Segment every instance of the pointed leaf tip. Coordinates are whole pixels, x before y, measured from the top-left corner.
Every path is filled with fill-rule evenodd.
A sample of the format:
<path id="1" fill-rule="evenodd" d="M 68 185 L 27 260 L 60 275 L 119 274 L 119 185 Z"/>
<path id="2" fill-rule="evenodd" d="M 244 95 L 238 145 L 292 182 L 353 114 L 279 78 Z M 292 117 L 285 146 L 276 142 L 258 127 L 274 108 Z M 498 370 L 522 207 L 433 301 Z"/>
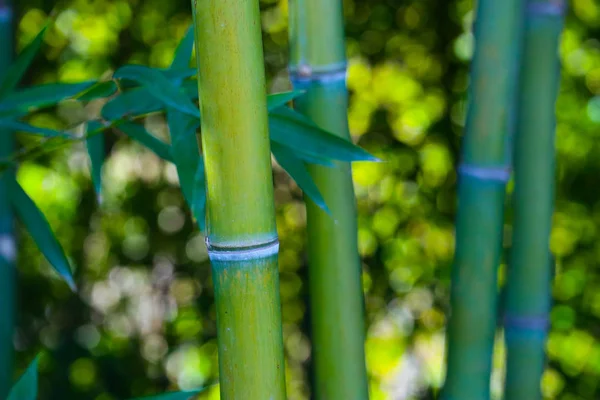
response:
<path id="1" fill-rule="evenodd" d="M 48 27 L 48 22 L 46 24 L 31 42 L 20 52 L 15 61 L 11 64 L 6 73 L 2 78 L 2 82 L 0 84 L 0 97 L 4 96 L 15 89 L 15 88 L 20 82 L 40 48 L 43 41 L 43 39 Z"/>
<path id="2" fill-rule="evenodd" d="M 284 146 L 282 146 L 277 143 L 271 143 L 271 149 L 277 161 L 281 166 L 294 180 L 302 190 L 314 203 L 330 216 L 332 215 L 327 205 L 318 188 L 307 169 L 303 161 L 296 157 L 292 151 Z"/>
<path id="3" fill-rule="evenodd" d="M 8 189 L 10 201 L 19 219 L 24 225 L 38 247 L 48 261 L 73 291 L 76 291 L 76 286 L 72 274 L 69 262 L 62 247 L 56 238 L 46 218 L 33 201 L 27 194 L 16 180 L 16 179 L 9 180 Z"/>

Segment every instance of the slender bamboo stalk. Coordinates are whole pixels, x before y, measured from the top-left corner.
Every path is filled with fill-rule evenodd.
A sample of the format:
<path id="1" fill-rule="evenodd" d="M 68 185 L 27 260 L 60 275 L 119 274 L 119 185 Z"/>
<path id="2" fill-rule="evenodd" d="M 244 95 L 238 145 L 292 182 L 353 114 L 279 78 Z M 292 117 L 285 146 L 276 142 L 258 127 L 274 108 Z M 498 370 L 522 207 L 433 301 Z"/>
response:
<path id="1" fill-rule="evenodd" d="M 513 236 L 511 254 L 511 263 L 508 273 L 504 327 L 507 350 L 507 377 L 505 387 L 505 399 L 530 400 L 541 399 L 540 380 L 546 364 L 545 347 L 548 325 L 548 315 L 551 305 L 551 289 L 552 265 L 549 247 L 549 238 L 554 200 L 555 146 L 555 104 L 558 91 L 560 68 L 557 52 L 562 29 L 565 5 L 563 0 L 528 0 L 525 24 L 524 47 L 519 91 L 514 165 L 515 173 Z"/>
<path id="2" fill-rule="evenodd" d="M 7 193 L 6 179 L 11 179 L 12 171 L 6 171 L 0 174 L 0 398 L 6 398 L 12 384 L 13 362 L 13 336 L 15 312 L 15 245 L 13 217 Z M 7 0 L 0 0 L 0 77 L 4 75 L 13 57 L 13 11 L 11 2 Z M 14 149 L 14 139 L 11 131 L 0 130 L 0 159 L 9 156 Z"/>
<path id="3" fill-rule="evenodd" d="M 456 251 L 453 269 L 451 293 L 451 310 L 448 326 L 447 377 L 442 398 L 448 400 L 484 400 L 490 398 L 490 380 L 498 298 L 497 274 L 501 253 L 506 183 L 510 175 L 510 127 L 509 115 L 515 76 L 515 52 L 519 52 L 523 14 L 523 0 L 479 0 L 477 4 L 476 22 L 474 28 L 476 45 L 471 68 L 470 105 L 467 116 L 465 137 L 463 141 L 462 162 L 459 168 L 460 179 L 458 190 L 459 201 L 456 232 Z"/>
<path id="4" fill-rule="evenodd" d="M 361 267 L 357 246 L 357 233 L 356 210 L 350 163 L 336 163 L 334 168 L 309 166 L 310 172 L 333 215 L 328 215 L 313 202 L 306 197 L 309 259 L 309 289 L 311 304 L 313 358 L 315 375 L 314 395 L 316 399 L 328 399 L 363 400 L 368 398 L 368 389 L 364 348 L 364 304 L 361 277 Z M 346 66 L 342 0 L 292 0 L 290 4 L 290 74 L 293 87 L 307 91 L 305 95 L 295 101 L 296 109 L 309 117 L 320 126 L 345 139 L 350 140 L 347 118 L 348 95 L 345 82 Z"/>
<path id="5" fill-rule="evenodd" d="M 205 158 L 207 193 L 207 243 L 212 266 L 218 326 L 218 344 L 221 398 L 225 400 L 285 400 L 285 375 L 278 274 L 278 239 L 276 230 L 266 100 L 266 95 L 259 6 L 258 0 L 193 0 L 194 7 L 200 103 L 202 118 L 202 142 Z"/>

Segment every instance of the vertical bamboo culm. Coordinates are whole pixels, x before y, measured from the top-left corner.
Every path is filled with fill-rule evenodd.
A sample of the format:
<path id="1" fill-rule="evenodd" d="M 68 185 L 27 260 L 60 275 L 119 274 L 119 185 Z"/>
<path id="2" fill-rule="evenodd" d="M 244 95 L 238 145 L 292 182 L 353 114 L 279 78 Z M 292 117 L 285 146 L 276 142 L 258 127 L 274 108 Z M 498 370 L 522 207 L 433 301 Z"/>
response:
<path id="1" fill-rule="evenodd" d="M 286 396 L 285 385 L 285 374 L 279 290 L 278 257 L 279 242 L 276 229 L 266 101 L 266 91 L 259 6 L 258 0 L 193 0 L 200 100 L 202 140 L 205 162 L 207 190 L 207 244 L 212 267 L 218 330 L 218 347 L 221 400 L 284 400 Z"/>
<path id="2" fill-rule="evenodd" d="M 363 400 L 368 398 L 368 388 L 364 347 L 364 304 L 361 277 L 361 267 L 357 244 L 357 227 L 355 198 L 350 164 L 339 162 L 332 168 L 310 165 L 309 170 L 332 214 L 328 215 L 306 196 L 309 263 L 309 288 L 311 308 L 312 344 L 315 379 L 314 398 L 323 400 L 328 399 Z M 290 4 L 290 78 L 295 89 L 306 90 L 305 94 L 295 101 L 295 108 L 310 118 L 319 126 L 347 140 L 351 140 L 347 120 L 348 95 L 346 85 L 346 64 L 342 0 L 292 0 Z"/>
<path id="3" fill-rule="evenodd" d="M 529 0 L 527 5 L 518 107 L 514 165 L 515 178 L 513 236 L 509 270 L 507 277 L 505 318 L 504 322 L 507 353 L 507 374 L 505 386 L 505 398 L 513 400 L 534 400 L 542 398 L 540 381 L 546 364 L 545 346 L 548 326 L 548 315 L 551 305 L 551 290 L 552 262 L 549 247 L 549 239 L 554 202 L 555 162 L 555 106 L 560 78 L 560 65 L 558 57 L 558 49 L 565 7 L 564 0 Z"/>
<path id="4" fill-rule="evenodd" d="M 6 180 L 11 178 L 12 170 L 7 170 L 0 174 L 0 320 L 0 398 L 6 398 L 12 384 L 13 362 L 13 336 L 15 312 L 15 259 L 16 255 L 14 231 L 14 222 L 9 200 Z M 13 9 L 10 0 L 0 0 L 0 77 L 4 75 L 13 58 Z M 14 148 L 14 139 L 11 131 L 0 130 L 0 158 L 6 158 L 11 154 Z"/>
<path id="5" fill-rule="evenodd" d="M 477 6 L 474 28 L 475 48 L 471 68 L 470 93 L 459 174 L 458 195 L 459 201 L 456 228 L 456 250 L 452 274 L 451 307 L 447 331 L 447 365 L 446 380 L 442 396 L 443 400 L 485 400 L 490 398 L 490 379 L 492 364 L 492 355 L 496 329 L 498 296 L 497 277 L 501 254 L 504 222 L 505 188 L 510 175 L 510 113 L 511 101 L 514 97 L 514 84 L 517 56 L 520 51 L 523 14 L 523 0 L 479 0 Z"/>

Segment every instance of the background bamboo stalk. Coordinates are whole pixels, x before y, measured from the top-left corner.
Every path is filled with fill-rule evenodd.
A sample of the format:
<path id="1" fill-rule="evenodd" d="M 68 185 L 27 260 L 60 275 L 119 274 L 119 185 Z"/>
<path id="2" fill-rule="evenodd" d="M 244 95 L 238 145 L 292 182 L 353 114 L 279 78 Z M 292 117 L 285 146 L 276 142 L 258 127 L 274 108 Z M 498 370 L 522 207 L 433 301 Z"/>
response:
<path id="1" fill-rule="evenodd" d="M 207 196 L 207 241 L 212 267 L 217 312 L 220 385 L 221 399 L 274 400 L 285 400 L 285 375 L 278 275 L 278 242 L 275 219 L 266 101 L 266 88 L 264 70 L 259 5 L 257 0 L 193 0 L 194 7 L 200 103 L 202 119 L 202 141 L 205 159 Z"/>
<path id="2" fill-rule="evenodd" d="M 0 398 L 6 398 L 12 384 L 13 362 L 13 336 L 15 312 L 15 289 L 16 285 L 15 266 L 15 245 L 13 216 L 8 196 L 7 179 L 11 179 L 12 171 L 5 171 L 0 176 L 0 320 Z M 13 58 L 13 9 L 10 0 L 0 0 L 0 78 L 4 75 Z M 0 158 L 4 158 L 10 155 L 14 148 L 14 139 L 11 132 L 4 130 L 0 130 Z"/>
<path id="3" fill-rule="evenodd" d="M 357 246 L 356 206 L 350 164 L 337 162 L 333 168 L 310 165 L 309 170 L 332 214 L 328 215 L 306 196 L 309 263 L 309 282 L 312 346 L 312 357 L 314 365 L 314 398 L 319 399 L 368 399 L 368 390 L 364 348 L 364 305 L 361 278 L 361 266 Z M 295 108 L 310 118 L 321 127 L 345 139 L 350 140 L 347 117 L 348 95 L 345 82 L 346 64 L 342 0 L 292 0 L 290 4 L 290 77 L 295 89 L 305 90 L 306 94 L 295 100 Z"/>
<path id="4" fill-rule="evenodd" d="M 510 125 L 509 116 L 516 57 L 520 48 L 523 8 L 523 0 L 509 0 L 500 2 L 493 0 L 482 0 L 478 2 L 474 30 L 476 45 L 471 67 L 470 100 L 463 143 L 458 192 L 459 201 L 456 231 L 456 251 L 452 274 L 451 309 L 448 325 L 447 375 L 443 396 L 445 400 L 482 400 L 490 398 L 490 381 L 492 354 L 495 334 L 498 297 L 497 276 L 501 253 L 504 219 L 505 187 L 510 175 Z"/>
<path id="5" fill-rule="evenodd" d="M 521 68 L 520 90 L 517 105 L 518 109 L 514 164 L 515 179 L 513 237 L 506 292 L 505 337 L 507 349 L 507 374 L 505 388 L 505 399 L 530 400 L 541 399 L 540 381 L 546 362 L 545 347 L 548 325 L 548 315 L 551 305 L 551 284 L 553 266 L 549 249 L 549 239 L 554 202 L 555 162 L 555 107 L 560 77 L 560 65 L 558 57 L 559 40 L 563 25 L 564 4 L 562 0 L 536 0 L 527 2 L 524 39 L 524 50 Z"/>

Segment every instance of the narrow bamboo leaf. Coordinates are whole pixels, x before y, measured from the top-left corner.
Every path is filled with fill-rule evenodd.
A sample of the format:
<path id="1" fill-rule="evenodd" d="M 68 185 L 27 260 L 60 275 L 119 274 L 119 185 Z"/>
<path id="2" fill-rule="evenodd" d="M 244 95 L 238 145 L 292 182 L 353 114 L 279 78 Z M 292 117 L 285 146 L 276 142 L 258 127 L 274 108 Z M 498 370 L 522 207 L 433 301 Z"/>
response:
<path id="1" fill-rule="evenodd" d="M 94 85 L 92 80 L 87 82 L 77 83 L 73 84 L 55 83 L 39 85 L 16 91 L 10 92 L 0 100 L 0 110 L 23 109 L 38 108 L 50 106 L 74 96 Z"/>
<path id="2" fill-rule="evenodd" d="M 186 114 L 199 118 L 199 110 L 178 87 L 171 82 L 160 72 L 151 68 L 139 65 L 127 65 L 116 71 L 114 75 L 115 78 L 125 78 L 137 81 L 145 87 L 155 97 L 160 100 L 166 105 L 170 106 Z"/>
<path id="3" fill-rule="evenodd" d="M 311 120 L 289 108 L 284 106 L 270 112 L 269 115 L 269 126 L 271 139 L 276 142 L 305 153 L 327 158 L 351 162 L 354 161 L 379 161 L 378 159 L 359 147 L 346 140 L 340 138 L 316 126 Z"/>
<path id="4" fill-rule="evenodd" d="M 8 118 L 0 118 L 0 127 L 10 129 L 14 131 L 18 131 L 40 135 L 46 137 L 60 137 L 71 138 L 68 134 L 51 129 L 34 126 L 23 122 Z"/>
<path id="5" fill-rule="evenodd" d="M 284 92 L 279 93 L 271 94 L 267 96 L 267 107 L 269 111 L 274 110 L 286 104 L 290 101 L 300 96 L 306 92 L 295 89 L 294 91 Z"/>
<path id="6" fill-rule="evenodd" d="M 202 392 L 205 389 L 198 389 L 198 390 L 171 392 L 155 395 L 144 397 L 135 398 L 129 400 L 187 400 L 196 395 Z"/>
<path id="7" fill-rule="evenodd" d="M 320 156 L 314 154 L 308 153 L 303 152 L 297 149 L 293 149 L 286 146 L 280 143 L 274 142 L 276 141 L 271 140 L 271 147 L 274 145 L 286 147 L 285 148 L 289 151 L 293 153 L 297 158 L 303 161 L 311 164 L 315 164 L 327 167 L 332 167 L 335 165 L 331 159 Z"/>
<path id="8" fill-rule="evenodd" d="M 99 98 L 103 98 L 112 96 L 118 89 L 116 84 L 113 80 L 109 80 L 111 81 L 98 82 L 94 85 L 88 90 L 78 96 L 76 100 L 85 101 L 91 101 Z"/>
<path id="9" fill-rule="evenodd" d="M 9 194 L 11 202 L 19 219 L 23 223 L 37 245 L 46 258 L 74 292 L 76 288 L 68 261 L 63 249 L 53 233 L 49 224 L 42 212 L 38 209 L 33 200 L 29 197 L 16 180 L 13 179 L 9 184 Z"/>
<path id="10" fill-rule="evenodd" d="M 104 135 L 100 133 L 87 136 L 86 139 L 86 145 L 89 157 L 90 157 L 91 173 L 92 180 L 96 194 L 98 203 L 102 204 L 102 179 L 101 181 L 102 173 L 102 168 L 105 156 L 105 150 Z M 97 121 L 90 121 L 87 125 L 87 132 L 94 132 L 101 129 L 102 125 Z"/>
<path id="11" fill-rule="evenodd" d="M 13 386 L 8 396 L 7 400 L 36 400 L 38 393 L 38 357 L 36 357 L 30 364 L 18 380 Z"/>
<path id="12" fill-rule="evenodd" d="M 167 121 L 171 137 L 173 160 L 176 166 L 182 192 L 189 207 L 193 210 L 194 201 L 194 193 L 196 173 L 200 159 L 200 152 L 196 135 L 200 122 L 198 118 L 191 117 L 176 110 L 169 108 L 167 111 Z"/>
<path id="13" fill-rule="evenodd" d="M 331 215 L 330 211 L 325 202 L 319 190 L 308 171 L 303 161 L 296 157 L 293 152 L 287 148 L 276 143 L 271 143 L 271 149 L 277 161 L 281 166 L 294 180 L 303 191 L 305 195 L 309 197 L 312 201 L 327 213 Z"/>
<path id="14" fill-rule="evenodd" d="M 182 82 L 182 89 L 185 94 L 192 100 L 197 100 L 199 96 L 198 89 L 198 82 L 195 78 L 191 80 L 186 80 Z"/>
<path id="15" fill-rule="evenodd" d="M 101 114 L 104 119 L 113 121 L 128 116 L 140 116 L 154 112 L 160 111 L 164 109 L 164 103 L 151 94 L 147 88 L 139 87 L 121 93 L 117 96 L 106 103 L 101 110 Z"/>
<path id="16" fill-rule="evenodd" d="M 203 158 L 200 156 L 194 182 L 192 209 L 192 214 L 197 222 L 201 231 L 205 232 L 206 214 L 206 192 L 205 169 Z"/>
<path id="17" fill-rule="evenodd" d="M 2 82 L 0 85 L 0 97 L 4 96 L 13 90 L 20 82 L 23 76 L 30 65 L 41 46 L 47 27 L 46 25 L 38 34 L 31 43 L 29 43 L 21 52 L 16 59 L 11 65 L 6 73 L 2 78 Z"/>
<path id="18" fill-rule="evenodd" d="M 154 69 L 156 68 L 144 67 L 146 68 L 159 73 L 163 75 L 168 80 L 172 82 L 179 82 L 184 79 L 195 77 L 197 73 L 197 68 L 185 67 L 180 68 Z"/>
<path id="19" fill-rule="evenodd" d="M 178 45 L 177 49 L 176 49 L 173 61 L 170 67 L 172 69 L 181 69 L 188 68 L 190 63 L 191 56 L 194 43 L 194 28 L 192 24 L 188 29 L 186 33 Z"/>
<path id="20" fill-rule="evenodd" d="M 171 151 L 171 147 L 148 132 L 142 125 L 131 122 L 124 122 L 117 127 L 120 130 L 132 139 L 137 141 L 152 151 L 157 155 L 165 160 L 173 162 Z"/>

